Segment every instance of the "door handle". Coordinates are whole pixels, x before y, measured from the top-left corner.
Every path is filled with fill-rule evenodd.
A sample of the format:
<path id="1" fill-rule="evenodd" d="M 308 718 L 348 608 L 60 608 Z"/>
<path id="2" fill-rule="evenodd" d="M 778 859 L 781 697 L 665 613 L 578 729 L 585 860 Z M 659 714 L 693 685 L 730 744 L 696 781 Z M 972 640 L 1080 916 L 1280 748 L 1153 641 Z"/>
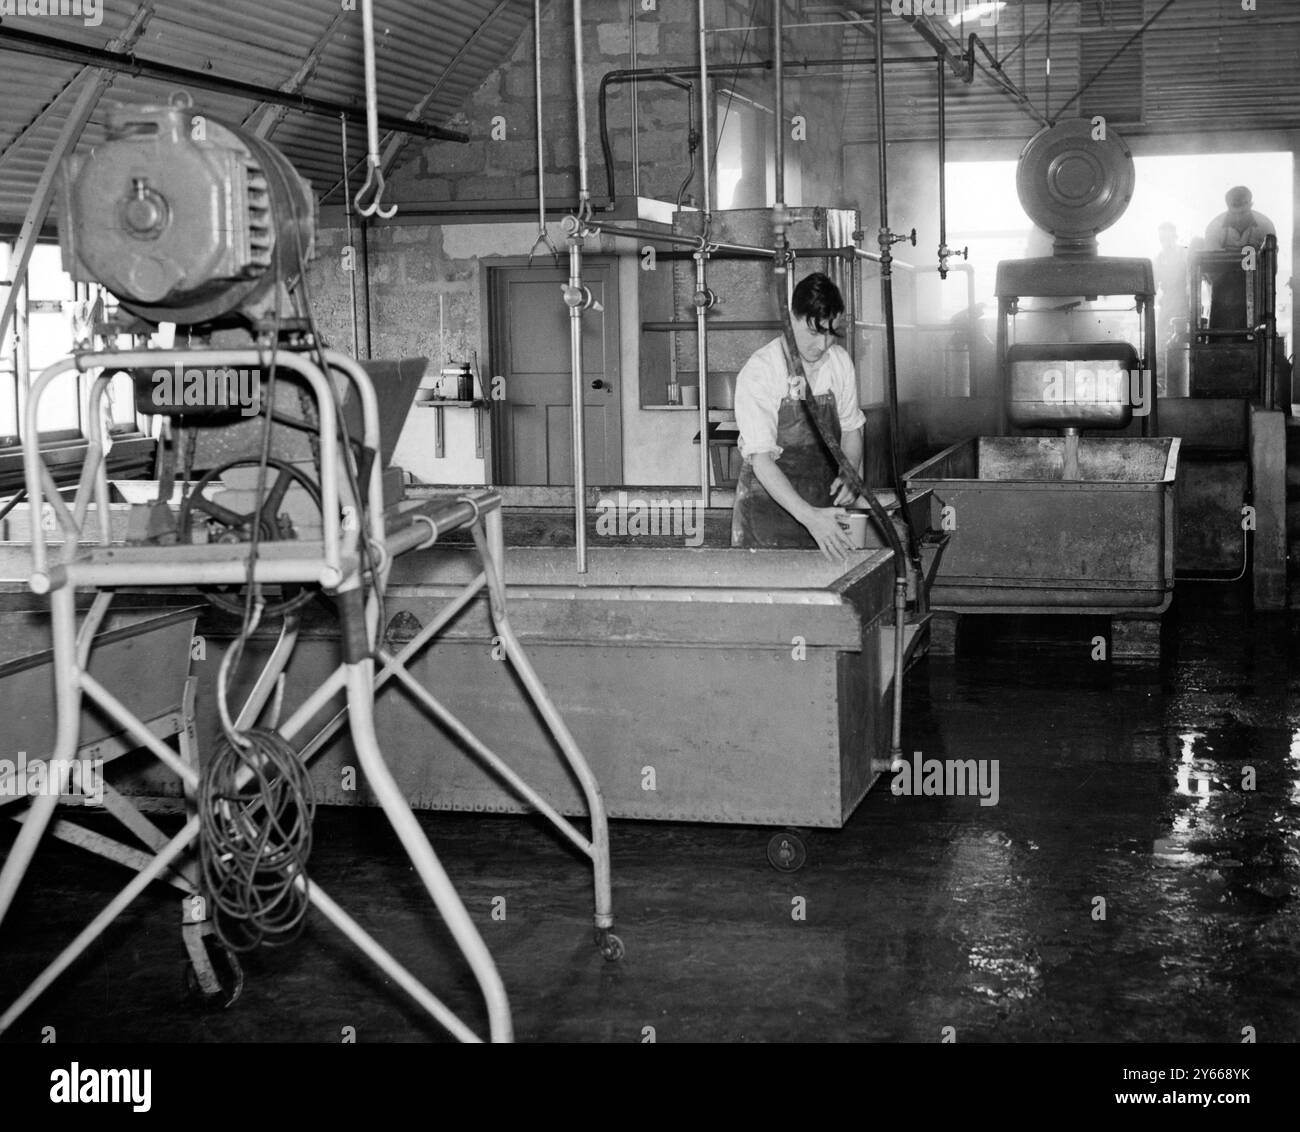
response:
<path id="1" fill-rule="evenodd" d="M 612 383 L 600 379 L 592 380 L 591 387 L 594 390 L 599 390 L 604 389 L 612 391 L 613 387 Z"/>

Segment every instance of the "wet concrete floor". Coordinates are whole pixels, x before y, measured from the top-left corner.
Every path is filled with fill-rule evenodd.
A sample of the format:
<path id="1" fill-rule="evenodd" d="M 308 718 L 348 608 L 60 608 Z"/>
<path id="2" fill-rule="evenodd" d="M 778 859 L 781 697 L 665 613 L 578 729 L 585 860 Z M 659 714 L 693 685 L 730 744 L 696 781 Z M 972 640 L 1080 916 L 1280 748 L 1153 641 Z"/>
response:
<path id="1" fill-rule="evenodd" d="M 998 805 L 981 806 L 977 797 L 894 797 L 883 777 L 843 830 L 811 832 L 807 865 L 795 874 L 773 871 L 764 855 L 770 830 L 615 821 L 612 832 L 617 929 L 628 949 L 622 963 L 605 963 L 591 943 L 589 872 L 532 818 L 421 814 L 420 819 L 478 924 L 503 974 L 518 1040 L 627 1042 L 656 1041 L 939 1041 L 949 1026 L 961 1042 L 1239 1042 L 1249 1026 L 1261 1042 L 1300 1041 L 1300 614 L 1252 614 L 1232 586 L 1184 587 L 1167 625 L 1164 666 L 1122 669 L 1094 660 L 1087 622 L 1001 624 L 967 636 L 956 661 L 925 660 L 913 670 L 907 693 L 906 747 L 929 757 L 998 761 Z M 32 1043 L 53 1026 L 60 1042 L 338 1041 L 346 1026 L 367 1042 L 437 1042 L 446 1036 L 317 915 L 294 945 L 247 955 L 243 996 L 227 1011 L 201 1011 L 183 995 L 178 893 L 156 885 L 2 1039 Z M 471 978 L 379 813 L 333 808 L 318 813 L 311 875 L 479 1032 L 484 1014 Z M 0 935 L 0 1000 L 7 1004 L 128 876 L 83 852 L 47 841 Z"/>

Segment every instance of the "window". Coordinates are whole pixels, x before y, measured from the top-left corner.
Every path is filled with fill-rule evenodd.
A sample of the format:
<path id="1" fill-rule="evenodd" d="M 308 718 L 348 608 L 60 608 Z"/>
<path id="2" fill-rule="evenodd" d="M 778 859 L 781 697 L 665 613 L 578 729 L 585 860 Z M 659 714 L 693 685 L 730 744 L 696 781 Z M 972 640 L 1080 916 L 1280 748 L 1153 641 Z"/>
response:
<path id="1" fill-rule="evenodd" d="M 771 207 L 775 202 L 775 161 L 772 136 L 772 109 L 729 89 L 722 89 L 716 96 L 715 120 L 717 132 L 714 168 L 716 207 L 720 210 Z M 802 204 L 802 169 L 797 145 L 787 144 L 785 151 L 785 172 L 784 193 L 786 205 L 797 206 Z"/>
<path id="2" fill-rule="evenodd" d="M 11 326 L 0 346 L 0 492 L 9 493 L 22 483 L 20 440 L 22 434 L 26 391 L 19 377 L 24 362 L 19 353 L 25 349 L 29 380 L 70 352 L 74 344 L 73 317 L 84 315 L 102 290 L 96 286 L 75 283 L 62 269 L 60 248 L 54 244 L 40 244 L 33 249 L 18 302 L 25 304 L 28 330 L 26 343 L 20 342 Z M 78 448 L 84 449 L 90 390 L 97 375 L 93 373 L 58 379 L 41 399 L 37 425 L 43 447 L 69 449 L 55 474 L 60 480 L 75 478 L 80 462 L 74 454 Z M 154 444 L 145 435 L 135 411 L 132 383 L 125 374 L 113 378 L 106 400 L 110 417 L 110 432 L 115 438 L 133 441 L 110 453 L 110 474 L 125 475 L 147 472 Z M 9 242 L 0 243 L 0 275 L 7 279 L 11 272 L 13 248 Z M 111 296 L 103 294 L 107 305 L 112 308 Z"/>

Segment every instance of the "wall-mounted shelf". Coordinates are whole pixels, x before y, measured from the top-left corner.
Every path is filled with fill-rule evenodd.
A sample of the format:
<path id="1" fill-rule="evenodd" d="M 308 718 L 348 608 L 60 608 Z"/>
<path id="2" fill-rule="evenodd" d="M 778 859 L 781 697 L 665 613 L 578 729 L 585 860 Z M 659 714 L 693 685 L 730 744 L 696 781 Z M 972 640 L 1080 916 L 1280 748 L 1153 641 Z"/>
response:
<path id="1" fill-rule="evenodd" d="M 485 409 L 491 404 L 485 399 L 457 400 L 432 399 L 414 402 L 415 408 L 431 408 L 437 410 L 435 417 L 434 455 L 436 459 L 444 459 L 446 454 L 445 429 L 445 416 L 443 410 L 450 408 Z M 475 458 L 482 459 L 484 454 L 482 413 L 475 413 Z"/>

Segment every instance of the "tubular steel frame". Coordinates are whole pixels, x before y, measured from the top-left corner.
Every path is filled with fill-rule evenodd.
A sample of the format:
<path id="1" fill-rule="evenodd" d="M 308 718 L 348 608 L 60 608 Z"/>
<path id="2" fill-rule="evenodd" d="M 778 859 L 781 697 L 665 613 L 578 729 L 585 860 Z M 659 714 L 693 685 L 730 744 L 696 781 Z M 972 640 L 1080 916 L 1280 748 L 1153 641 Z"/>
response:
<path id="1" fill-rule="evenodd" d="M 32 523 L 32 591 L 50 596 L 58 731 L 54 750 L 56 783 L 31 801 L 18 836 L 0 872 L 0 923 L 7 912 L 59 801 L 78 743 L 83 701 L 90 701 L 179 778 L 188 797 L 196 793 L 200 774 L 184 743 L 181 758 L 86 670 L 95 635 L 117 587 L 294 582 L 320 585 L 337 595 L 342 617 L 342 663 L 277 730 L 292 742 L 333 696 L 345 690 L 348 706 L 299 749 L 307 761 L 347 722 L 360 763 L 386 816 L 468 963 L 485 1000 L 491 1041 L 513 1039 L 507 995 L 491 955 L 385 763 L 374 729 L 374 694 L 394 676 L 421 705 L 593 862 L 596 938 L 606 959 L 621 958 L 622 946 L 613 927 L 608 828 L 600 786 L 510 626 L 506 605 L 503 529 L 499 493 L 487 490 L 404 508 L 386 523 L 380 471 L 373 467 L 366 487 L 368 528 L 345 522 L 340 497 L 340 450 L 332 379 L 305 356 L 281 349 L 275 362 L 305 380 L 315 397 L 319 423 L 323 529 L 321 539 L 264 543 L 250 569 L 248 544 L 137 548 L 112 545 L 102 416 L 99 410 L 112 374 L 122 369 L 178 365 L 249 367 L 267 364 L 265 349 L 86 352 L 50 365 L 34 382 L 25 408 L 24 461 L 26 488 L 34 516 L 50 505 L 65 538 L 62 561 L 51 564 L 42 522 Z M 592 824 L 589 838 L 575 828 L 487 747 L 406 670 L 406 664 L 483 591 L 504 651 L 582 788 Z M 377 588 L 382 589 L 395 556 L 431 546 L 442 533 L 470 526 L 483 571 L 396 656 L 381 647 L 379 598 L 373 590 L 363 607 L 361 537 L 369 543 Z M 137 868 L 137 874 L 0 1016 L 1 1033 L 99 936 L 151 881 L 181 871 L 194 895 L 192 863 L 179 863 L 198 837 L 200 820 L 192 811 L 182 831 L 169 839 L 155 828 L 146 839 L 156 854 L 104 854 Z M 37 445 L 37 415 L 42 394 L 61 376 L 102 368 L 89 396 L 89 449 L 71 509 L 61 498 Z M 479 1037 L 399 963 L 315 883 L 298 876 L 309 901 L 438 1022 L 463 1042 Z M 286 619 L 279 641 L 239 715 L 239 727 L 258 719 L 290 660 L 297 634 L 296 620 Z M 325 364 L 348 379 L 361 403 L 364 445 L 379 451 L 378 407 L 373 386 L 363 367 L 346 355 L 326 350 Z M 74 600 L 78 586 L 96 589 L 96 599 L 78 630 Z M 85 531 L 92 496 L 97 505 L 97 531 Z M 216 977 L 199 965 L 199 985 L 208 992 Z"/>

